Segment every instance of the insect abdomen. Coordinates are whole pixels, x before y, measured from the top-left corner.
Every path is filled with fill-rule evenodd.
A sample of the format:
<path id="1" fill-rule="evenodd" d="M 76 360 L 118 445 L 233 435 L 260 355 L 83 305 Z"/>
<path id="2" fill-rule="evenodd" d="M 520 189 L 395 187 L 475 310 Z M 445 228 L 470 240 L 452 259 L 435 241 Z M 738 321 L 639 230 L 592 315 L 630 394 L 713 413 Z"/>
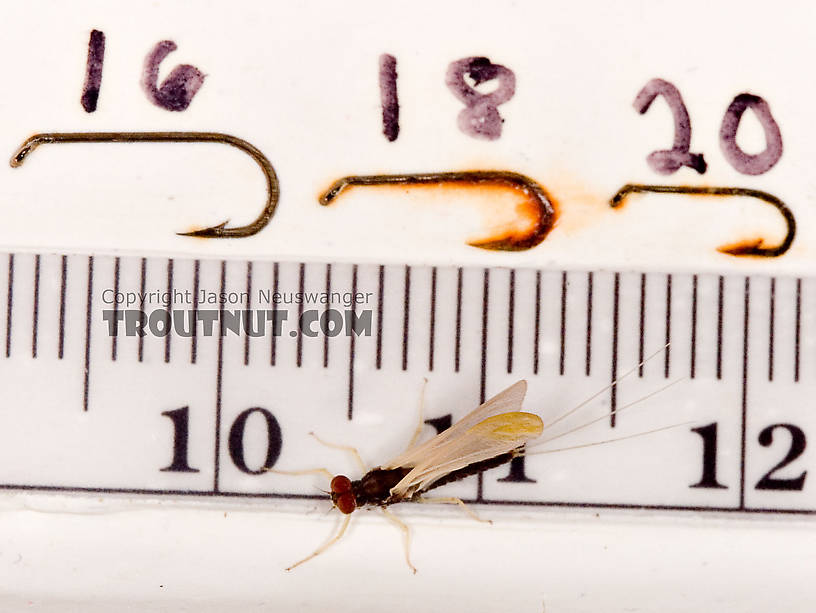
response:
<path id="1" fill-rule="evenodd" d="M 454 482 L 499 466 L 508 462 L 519 453 L 516 453 L 524 447 L 520 447 L 519 449 L 479 462 L 464 467 L 448 474 L 433 483 L 428 487 L 415 493 L 416 496 L 433 489 L 449 483 Z"/>

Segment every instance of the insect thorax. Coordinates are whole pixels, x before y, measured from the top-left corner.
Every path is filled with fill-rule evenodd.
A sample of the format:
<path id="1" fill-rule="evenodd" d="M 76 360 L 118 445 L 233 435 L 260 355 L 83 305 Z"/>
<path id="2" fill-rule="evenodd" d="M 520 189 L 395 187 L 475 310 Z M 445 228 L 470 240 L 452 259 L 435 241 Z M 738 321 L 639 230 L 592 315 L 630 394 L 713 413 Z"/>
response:
<path id="1" fill-rule="evenodd" d="M 372 505 L 381 505 L 393 502 L 388 500 L 390 496 L 390 490 L 395 486 L 411 471 L 410 467 L 400 467 L 402 468 L 388 469 L 376 468 L 367 473 L 359 480 L 352 482 L 352 490 L 355 494 L 357 506 Z"/>

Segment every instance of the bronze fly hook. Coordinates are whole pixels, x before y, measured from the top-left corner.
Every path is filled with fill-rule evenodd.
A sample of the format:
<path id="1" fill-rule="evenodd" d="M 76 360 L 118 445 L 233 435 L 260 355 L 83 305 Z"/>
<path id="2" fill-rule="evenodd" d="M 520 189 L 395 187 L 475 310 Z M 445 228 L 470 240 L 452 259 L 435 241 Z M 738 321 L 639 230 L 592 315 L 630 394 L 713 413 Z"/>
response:
<path id="1" fill-rule="evenodd" d="M 732 256 L 747 256 L 778 257 L 785 253 L 790 247 L 794 239 L 796 231 L 796 225 L 793 213 L 780 199 L 766 192 L 749 188 L 723 187 L 686 186 L 626 184 L 610 199 L 610 207 L 615 208 L 622 207 L 629 194 L 647 192 L 698 195 L 727 196 L 741 196 L 755 198 L 764 201 L 776 208 L 785 220 L 787 230 L 786 235 L 782 242 L 775 246 L 765 247 L 763 238 L 730 245 L 725 245 L 718 247 L 718 251 Z"/>
<path id="2" fill-rule="evenodd" d="M 354 175 L 344 177 L 334 182 L 318 201 L 325 206 L 334 201 L 347 187 L 359 185 L 367 186 L 378 185 L 420 185 L 452 183 L 466 185 L 482 185 L 491 184 L 509 188 L 522 192 L 533 207 L 534 222 L 531 229 L 525 233 L 496 238 L 468 242 L 469 245 L 485 249 L 512 251 L 529 249 L 542 242 L 554 225 L 556 215 L 552 200 L 542 186 L 532 179 L 519 173 L 508 171 L 464 171 L 412 174 L 378 175 Z"/>
<path id="3" fill-rule="evenodd" d="M 31 136 L 21 145 L 10 160 L 11 167 L 20 167 L 29 154 L 40 145 L 56 143 L 162 142 L 178 142 L 183 143 L 202 142 L 226 144 L 235 147 L 248 155 L 258 164 L 266 179 L 267 195 L 266 204 L 260 215 L 251 223 L 237 227 L 226 228 L 228 221 L 212 226 L 188 232 L 179 232 L 178 235 L 206 238 L 222 238 L 245 237 L 255 234 L 265 227 L 274 213 L 279 197 L 279 184 L 272 165 L 259 149 L 244 140 L 228 134 L 209 132 L 81 132 L 77 133 L 42 133 Z"/>

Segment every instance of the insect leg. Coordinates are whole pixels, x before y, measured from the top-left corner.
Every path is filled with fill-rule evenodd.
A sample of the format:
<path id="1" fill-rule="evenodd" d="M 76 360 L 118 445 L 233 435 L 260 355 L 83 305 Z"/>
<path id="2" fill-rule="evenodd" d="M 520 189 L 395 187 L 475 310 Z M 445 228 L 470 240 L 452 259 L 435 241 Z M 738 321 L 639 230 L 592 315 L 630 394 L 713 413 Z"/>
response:
<path id="1" fill-rule="evenodd" d="M 343 450 L 352 455 L 355 461 L 364 472 L 368 472 L 370 470 L 363 461 L 358 451 L 355 447 L 336 444 L 325 441 L 313 432 L 308 433 L 314 437 L 317 441 L 325 446 L 335 449 Z"/>
<path id="2" fill-rule="evenodd" d="M 325 476 L 330 480 L 335 476 L 326 468 L 318 468 L 292 471 L 263 468 L 264 472 L 270 472 L 275 474 L 290 475 L 299 476 L 297 475 L 317 474 L 321 474 Z"/>
<path id="3" fill-rule="evenodd" d="M 410 553 L 411 535 L 409 527 L 392 513 L 383 506 L 381 509 L 386 518 L 397 526 L 403 533 L 403 542 L 405 555 L 405 559 L 410 569 L 416 574 L 417 570 L 410 560 Z"/>
<path id="4" fill-rule="evenodd" d="M 417 442 L 425 425 L 424 419 L 424 411 L 425 393 L 428 381 L 428 378 L 423 378 L 423 381 L 420 393 L 418 412 L 418 423 L 413 435 L 406 448 L 406 450 L 411 449 Z"/>
<path id="5" fill-rule="evenodd" d="M 290 571 L 296 567 L 314 558 L 324 552 L 330 547 L 340 540 L 340 539 L 346 532 L 352 516 L 349 514 L 344 517 L 342 525 L 336 535 L 332 537 L 310 555 L 290 566 L 285 569 L 286 571 Z"/>
<path id="6" fill-rule="evenodd" d="M 464 512 L 468 514 L 472 518 L 477 521 L 492 524 L 492 520 L 488 519 L 484 519 L 480 517 L 464 503 L 461 499 L 453 497 L 419 497 L 415 501 L 426 504 L 455 504 L 460 506 Z"/>

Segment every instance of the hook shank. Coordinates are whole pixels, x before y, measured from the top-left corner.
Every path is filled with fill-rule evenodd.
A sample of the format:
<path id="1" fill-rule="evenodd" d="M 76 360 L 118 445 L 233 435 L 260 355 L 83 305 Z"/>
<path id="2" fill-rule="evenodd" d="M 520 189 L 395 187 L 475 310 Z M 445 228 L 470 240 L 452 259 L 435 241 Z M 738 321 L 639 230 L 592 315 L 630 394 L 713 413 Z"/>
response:
<path id="1" fill-rule="evenodd" d="M 333 202 L 349 186 L 395 185 L 413 185 L 454 183 L 464 185 L 475 185 L 495 184 L 521 191 L 534 206 L 536 218 L 532 229 L 523 235 L 499 238 L 467 243 L 473 246 L 494 250 L 526 250 L 539 244 L 545 239 L 555 222 L 555 210 L 550 197 L 540 184 L 525 175 L 509 171 L 487 171 L 440 172 L 430 173 L 382 175 L 353 175 L 344 177 L 335 181 L 319 200 L 322 205 L 326 206 Z"/>
<path id="2" fill-rule="evenodd" d="M 227 220 L 217 225 L 188 232 L 180 232 L 179 235 L 206 238 L 221 238 L 246 237 L 255 234 L 265 227 L 273 215 L 279 198 L 279 186 L 276 174 L 270 162 L 259 149 L 242 139 L 228 134 L 212 132 L 80 132 L 76 133 L 64 132 L 36 134 L 28 138 L 17 150 L 9 162 L 12 167 L 19 167 L 36 148 L 44 144 L 61 143 L 109 143 L 114 142 L 131 143 L 135 142 L 218 143 L 234 147 L 249 155 L 258 165 L 266 178 L 267 198 L 266 203 L 260 215 L 252 222 L 243 226 L 226 228 Z"/>
<path id="3" fill-rule="evenodd" d="M 623 206 L 626 199 L 630 194 L 647 192 L 658 193 L 722 196 L 739 196 L 755 198 L 765 202 L 776 208 L 782 216 L 786 224 L 787 232 L 782 242 L 775 246 L 765 247 L 761 238 L 756 241 L 718 247 L 718 251 L 735 256 L 747 256 L 778 257 L 785 253 L 790 247 L 795 237 L 796 231 L 796 223 L 793 213 L 782 200 L 764 191 L 749 188 L 727 187 L 655 185 L 635 184 L 626 184 L 610 199 L 610 207 L 619 208 Z"/>

